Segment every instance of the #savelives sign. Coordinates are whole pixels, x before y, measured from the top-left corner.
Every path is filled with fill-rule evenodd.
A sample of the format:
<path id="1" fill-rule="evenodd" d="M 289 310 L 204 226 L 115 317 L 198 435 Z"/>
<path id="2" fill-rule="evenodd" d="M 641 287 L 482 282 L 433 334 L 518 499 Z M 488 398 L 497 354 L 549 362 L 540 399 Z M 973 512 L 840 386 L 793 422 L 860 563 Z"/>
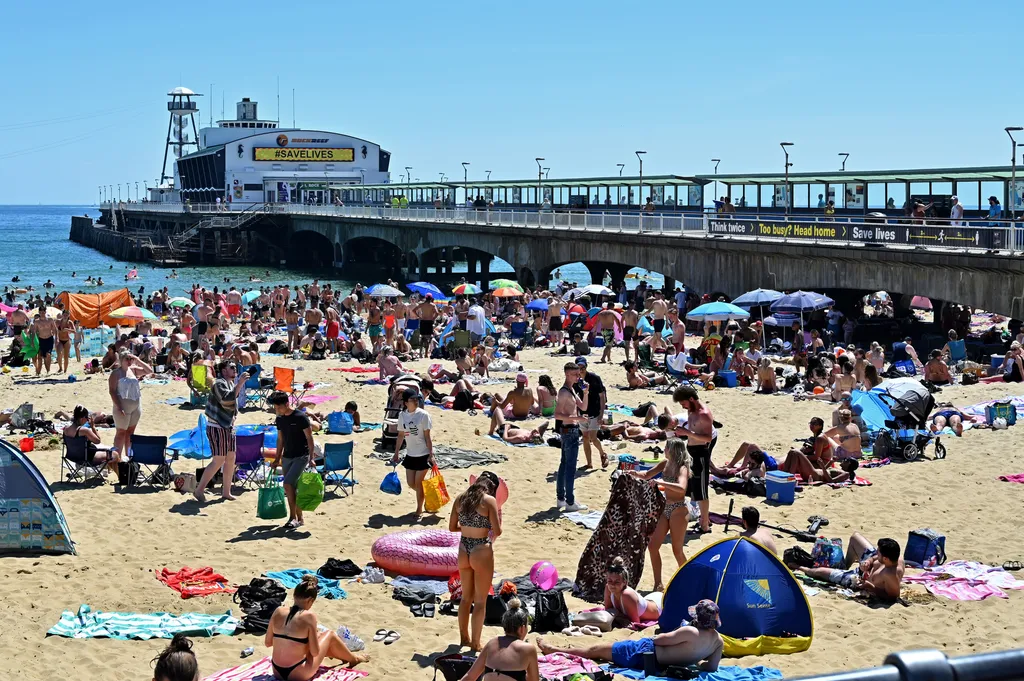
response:
<path id="1" fill-rule="evenodd" d="M 709 221 L 709 232 L 715 234 L 761 238 L 800 239 L 887 244 L 976 247 L 981 248 L 1006 248 L 1007 230 L 977 227 L 956 227 L 945 225 L 878 224 L 850 223 L 835 221 L 803 222 L 770 221 L 746 219 L 717 218 Z"/>

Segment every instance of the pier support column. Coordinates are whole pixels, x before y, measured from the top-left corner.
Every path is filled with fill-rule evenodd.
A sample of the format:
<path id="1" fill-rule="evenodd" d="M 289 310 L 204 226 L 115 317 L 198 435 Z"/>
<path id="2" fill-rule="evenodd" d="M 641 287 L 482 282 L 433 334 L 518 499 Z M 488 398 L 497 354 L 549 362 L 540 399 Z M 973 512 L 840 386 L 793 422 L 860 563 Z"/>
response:
<path id="1" fill-rule="evenodd" d="M 222 234 L 219 230 L 214 233 L 214 265 L 219 263 L 222 251 Z"/>
<path id="2" fill-rule="evenodd" d="M 467 281 L 474 281 L 476 278 L 478 260 L 473 256 L 467 255 L 467 273 L 466 277 Z"/>
<path id="3" fill-rule="evenodd" d="M 673 278 L 665 275 L 664 280 L 664 284 L 663 288 L 665 292 L 669 293 L 674 292 L 676 285 L 676 280 Z"/>
<path id="4" fill-rule="evenodd" d="M 612 277 L 612 283 L 608 286 L 617 292 L 619 285 L 625 281 L 625 275 L 629 269 L 627 266 L 615 263 L 610 263 L 605 265 Z"/>
<path id="5" fill-rule="evenodd" d="M 480 280 L 480 286 L 487 291 L 490 278 L 490 255 L 483 255 L 480 260 L 481 267 Z"/>
<path id="6" fill-rule="evenodd" d="M 200 231 L 199 265 L 205 264 L 206 258 L 206 231 Z"/>

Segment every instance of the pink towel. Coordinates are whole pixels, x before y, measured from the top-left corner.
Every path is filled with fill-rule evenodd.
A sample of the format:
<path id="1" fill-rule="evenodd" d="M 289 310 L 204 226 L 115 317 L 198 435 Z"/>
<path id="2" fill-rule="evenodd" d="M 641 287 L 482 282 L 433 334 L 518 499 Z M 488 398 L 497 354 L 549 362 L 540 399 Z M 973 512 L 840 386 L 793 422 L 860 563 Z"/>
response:
<path id="1" fill-rule="evenodd" d="M 206 677 L 201 681 L 276 681 L 273 672 L 270 657 L 266 657 L 261 660 L 250 665 L 242 665 L 223 670 L 212 675 Z M 340 667 L 330 668 L 322 665 L 313 679 L 320 681 L 354 681 L 369 674 L 365 671 L 348 669 Z"/>
<path id="2" fill-rule="evenodd" d="M 1024 473 L 1019 474 L 1013 474 L 1009 475 L 999 476 L 999 480 L 1008 482 L 1024 484 Z"/>
<path id="3" fill-rule="evenodd" d="M 1007 598 L 1007 594 L 1000 589 L 985 583 L 973 583 L 967 580 L 959 579 L 929 582 L 925 584 L 927 590 L 934 595 L 958 601 L 979 601 L 991 596 L 1002 598 Z"/>
<path id="4" fill-rule="evenodd" d="M 314 404 L 319 404 L 333 400 L 338 399 L 338 396 L 330 395 L 303 395 L 300 400 L 302 402 L 308 402 Z"/>
<path id="5" fill-rule="evenodd" d="M 546 679 L 567 679 L 575 674 L 594 674 L 601 668 L 593 662 L 573 655 L 561 653 L 554 653 L 538 658 L 540 677 Z"/>

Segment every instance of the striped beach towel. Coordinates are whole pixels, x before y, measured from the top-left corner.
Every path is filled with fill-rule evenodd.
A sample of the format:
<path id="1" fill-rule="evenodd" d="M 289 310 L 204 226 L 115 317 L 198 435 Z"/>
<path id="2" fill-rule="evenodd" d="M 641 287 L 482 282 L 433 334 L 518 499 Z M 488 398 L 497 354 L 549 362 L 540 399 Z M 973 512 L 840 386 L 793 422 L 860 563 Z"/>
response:
<path id="1" fill-rule="evenodd" d="M 270 657 L 266 657 L 261 660 L 249 665 L 242 665 L 223 670 L 212 675 L 203 678 L 202 681 L 275 681 Z M 317 681 L 352 681 L 368 675 L 366 671 L 348 669 L 341 667 L 329 668 L 322 665 L 313 679 Z"/>
<path id="2" fill-rule="evenodd" d="M 210 615 L 199 613 L 186 613 L 178 615 L 160 612 L 149 614 L 93 611 L 89 605 L 82 604 L 77 613 L 67 610 L 63 612 L 58 622 L 46 634 L 79 639 L 90 638 L 111 638 L 123 640 L 147 640 L 155 638 L 171 638 L 179 632 L 195 637 L 211 637 L 218 634 L 233 635 L 238 627 L 240 621 L 231 615 L 229 611 L 222 615 Z"/>

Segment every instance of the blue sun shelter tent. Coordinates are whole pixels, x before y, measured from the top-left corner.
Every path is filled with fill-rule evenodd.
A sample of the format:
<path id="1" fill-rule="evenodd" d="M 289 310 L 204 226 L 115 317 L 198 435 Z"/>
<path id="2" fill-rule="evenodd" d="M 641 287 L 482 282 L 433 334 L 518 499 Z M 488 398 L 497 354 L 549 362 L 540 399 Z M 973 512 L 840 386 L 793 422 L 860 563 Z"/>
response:
<path id="1" fill-rule="evenodd" d="M 698 552 L 676 572 L 665 591 L 659 625 L 664 632 L 673 631 L 689 619 L 688 609 L 702 599 L 711 599 L 719 605 L 721 624 L 719 632 L 724 638 L 726 656 L 738 656 L 775 653 L 784 654 L 800 652 L 810 647 L 813 633 L 813 620 L 809 603 L 798 582 L 781 560 L 758 542 L 745 537 L 733 537 L 716 542 Z"/>
<path id="2" fill-rule="evenodd" d="M 11 554 L 55 554 L 76 553 L 65 518 L 57 502 L 50 492 L 48 483 L 38 469 L 24 453 L 7 441 L 0 441 L 0 555 Z"/>

